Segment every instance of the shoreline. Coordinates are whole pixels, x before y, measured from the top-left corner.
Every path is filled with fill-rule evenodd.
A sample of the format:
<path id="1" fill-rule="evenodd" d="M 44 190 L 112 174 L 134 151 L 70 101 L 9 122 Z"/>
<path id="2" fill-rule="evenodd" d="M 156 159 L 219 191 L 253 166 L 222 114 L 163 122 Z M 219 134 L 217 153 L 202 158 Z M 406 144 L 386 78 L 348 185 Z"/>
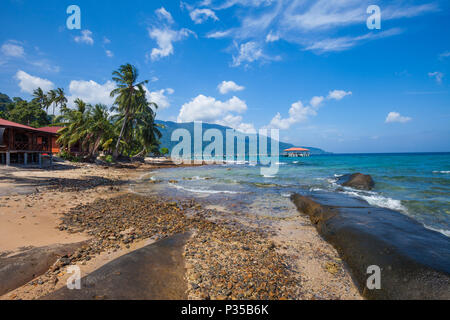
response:
<path id="1" fill-rule="evenodd" d="M 160 225 L 160 229 L 144 231 L 135 238 L 128 237 L 124 243 L 124 230 L 118 231 L 117 226 L 109 226 L 104 230 L 115 234 L 101 239 L 107 244 L 107 248 L 91 243 L 90 248 L 81 249 L 81 258 L 73 259 L 82 269 L 83 275 L 88 275 L 106 265 L 153 243 L 158 240 L 186 230 L 185 226 L 190 225 L 194 235 L 189 239 L 185 249 L 184 258 L 186 265 L 186 282 L 189 288 L 187 294 L 190 299 L 254 299 L 258 298 L 273 299 L 361 299 L 345 264 L 340 259 L 335 249 L 319 236 L 308 220 L 300 216 L 296 217 L 290 221 L 281 220 L 271 226 L 270 231 L 257 225 L 249 226 L 242 223 L 236 215 L 227 216 L 215 210 L 205 208 L 191 199 L 176 199 L 172 201 L 185 203 L 182 209 L 174 206 L 169 196 L 156 198 L 149 202 L 149 198 L 131 194 L 128 190 L 124 190 L 122 181 L 138 178 L 139 174 L 158 168 L 144 165 L 145 168 L 125 173 L 121 168 L 117 175 L 122 178 L 112 185 L 87 186 L 85 190 L 77 190 L 70 186 L 62 186 L 61 194 L 43 190 L 40 201 L 47 202 L 47 195 L 57 198 L 64 194 L 63 202 L 75 195 L 81 199 L 69 201 L 63 210 L 58 209 L 52 213 L 54 220 L 71 215 L 78 210 L 87 211 L 94 206 L 104 208 L 106 203 L 113 203 L 122 197 L 130 197 L 126 201 L 114 204 L 109 212 L 131 203 L 146 203 L 139 212 L 148 212 L 144 209 L 158 203 L 169 211 L 174 210 L 178 213 L 175 220 L 166 221 Z M 33 299 L 40 298 L 62 287 L 68 276 L 65 270 L 67 266 L 61 266 L 4 295 L 0 299 Z M 94 241 L 96 234 L 87 234 L 82 230 L 78 230 L 66 222 L 55 234 L 68 236 L 68 243 L 76 236 L 84 236 L 83 240 Z M 39 246 L 47 244 L 37 239 L 29 240 L 29 245 Z M 6 201 L 7 205 L 21 201 L 14 201 L 21 197 L 33 197 L 29 195 L 15 197 Z M 172 225 L 176 219 L 183 219 L 183 228 Z M 59 235 L 46 241 L 60 243 Z M 33 206 L 43 209 L 43 203 L 34 203 Z M 166 229 L 175 228 L 168 234 L 163 234 Z M 92 176 L 93 172 L 84 172 L 85 176 Z M 115 168 L 109 175 L 114 176 Z M 80 255 L 80 251 L 76 251 L 75 256 Z M 36 229 L 43 228 L 37 224 Z M 1 247 L 0 251 L 8 251 Z M 236 270 L 236 265 L 242 266 Z"/>
<path id="2" fill-rule="evenodd" d="M 431 299 L 446 300 L 450 299 L 450 241 L 448 237 L 436 231 L 432 231 L 426 228 L 422 224 L 399 212 L 384 208 L 374 207 L 356 199 L 337 199 L 336 195 L 323 193 L 317 194 L 313 197 L 306 197 L 295 193 L 290 197 L 300 212 L 308 216 L 316 227 L 319 234 L 336 248 L 349 266 L 358 283 L 364 297 L 370 299 L 385 299 L 404 300 Z M 380 271 L 380 288 L 370 291 L 366 286 L 366 282 L 371 273 L 368 272 L 370 266 L 377 266 Z"/>

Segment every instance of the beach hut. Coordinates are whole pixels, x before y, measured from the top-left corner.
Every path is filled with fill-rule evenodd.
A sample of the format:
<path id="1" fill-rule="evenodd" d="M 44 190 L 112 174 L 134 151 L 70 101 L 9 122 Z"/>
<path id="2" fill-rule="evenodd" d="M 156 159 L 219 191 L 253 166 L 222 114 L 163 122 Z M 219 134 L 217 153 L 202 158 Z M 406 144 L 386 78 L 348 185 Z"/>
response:
<path id="1" fill-rule="evenodd" d="M 283 155 L 287 157 L 309 157 L 310 155 L 309 149 L 297 147 L 291 147 L 293 148 L 285 149 Z"/>
<path id="2" fill-rule="evenodd" d="M 56 143 L 57 133 L 52 129 L 47 129 L 45 128 L 39 129 L 13 122 L 0 118 L 0 165 L 21 164 L 26 165 L 37 164 L 42 167 L 42 162 L 43 156 L 49 156 L 51 165 L 53 160 L 53 154 L 60 150 L 58 149 Z"/>

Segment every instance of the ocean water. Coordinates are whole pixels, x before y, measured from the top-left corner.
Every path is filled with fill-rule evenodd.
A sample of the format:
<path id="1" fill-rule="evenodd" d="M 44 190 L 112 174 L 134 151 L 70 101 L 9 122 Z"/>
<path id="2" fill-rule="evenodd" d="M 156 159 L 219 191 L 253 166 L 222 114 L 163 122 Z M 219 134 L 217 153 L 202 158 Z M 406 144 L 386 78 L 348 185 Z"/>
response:
<path id="1" fill-rule="evenodd" d="M 294 192 L 313 196 L 318 193 L 331 192 L 343 197 L 354 197 L 367 202 L 373 206 L 388 208 L 409 216 L 428 228 L 450 236 L 450 153 L 421 153 L 419 154 L 364 154 L 320 155 L 307 158 L 292 158 L 280 157 L 278 174 L 269 177 L 261 175 L 260 167 L 243 162 L 195 167 L 173 168 L 156 171 L 143 176 L 142 180 L 132 186 L 133 191 L 140 193 L 162 192 L 175 196 L 187 196 L 194 197 L 213 205 L 217 205 L 237 211 L 246 212 L 268 217 L 283 218 L 298 214 L 288 197 Z M 340 186 L 336 182 L 338 177 L 344 174 L 357 172 L 370 174 L 376 183 L 373 191 L 362 191 Z"/>

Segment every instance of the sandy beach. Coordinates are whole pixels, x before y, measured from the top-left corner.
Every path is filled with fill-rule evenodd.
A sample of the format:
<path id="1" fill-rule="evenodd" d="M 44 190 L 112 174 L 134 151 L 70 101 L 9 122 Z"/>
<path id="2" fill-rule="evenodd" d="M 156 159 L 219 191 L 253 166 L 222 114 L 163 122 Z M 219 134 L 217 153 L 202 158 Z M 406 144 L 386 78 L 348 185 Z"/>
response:
<path id="1" fill-rule="evenodd" d="M 130 182 L 153 170 L 173 165 L 166 162 L 148 163 L 132 163 L 119 166 L 105 166 L 90 164 L 59 163 L 54 170 L 7 168 L 1 168 L 0 193 L 0 270 L 14 257 L 21 254 L 27 255 L 33 249 L 58 245 L 76 244 L 67 254 L 50 259 L 48 269 L 17 287 L 9 289 L 0 299 L 40 299 L 65 288 L 68 265 L 79 265 L 83 277 L 87 277 L 112 262 L 178 234 L 190 233 L 180 257 L 183 267 L 176 272 L 169 270 L 168 278 L 180 277 L 184 281 L 160 298 L 173 299 L 179 298 L 200 299 L 362 299 L 345 265 L 334 248 L 321 238 L 308 218 L 301 215 L 292 218 L 266 222 L 246 219 L 246 212 L 238 215 L 217 208 L 205 207 L 191 199 L 173 199 L 170 194 L 146 197 L 132 193 L 128 187 Z M 89 298 L 107 299 L 111 295 L 100 295 Z M 166 251 L 174 255 L 169 246 Z"/>

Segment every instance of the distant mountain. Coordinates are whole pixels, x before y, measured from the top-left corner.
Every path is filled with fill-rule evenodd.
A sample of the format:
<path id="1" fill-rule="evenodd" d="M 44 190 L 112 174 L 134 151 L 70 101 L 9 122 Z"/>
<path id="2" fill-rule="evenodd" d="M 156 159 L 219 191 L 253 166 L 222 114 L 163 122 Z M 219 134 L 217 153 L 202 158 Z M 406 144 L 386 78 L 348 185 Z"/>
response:
<path id="1" fill-rule="evenodd" d="M 0 111 L 4 111 L 5 110 L 7 105 L 13 102 L 9 97 L 9 96 L 0 92 Z"/>
<path id="2" fill-rule="evenodd" d="M 177 129 L 185 129 L 189 131 L 191 135 L 192 139 L 191 143 L 192 147 L 191 153 L 193 154 L 193 148 L 194 124 L 193 122 L 187 123 L 179 123 L 170 121 L 166 121 L 156 120 L 156 123 L 164 125 L 164 128 L 160 130 L 163 135 L 161 139 L 161 148 L 167 148 L 171 151 L 173 147 L 180 143 L 176 141 L 175 142 L 171 141 L 172 132 Z M 215 124 L 203 123 L 202 128 L 204 132 L 209 129 L 218 129 L 222 134 L 225 139 L 226 135 L 226 130 L 231 128 Z M 295 146 L 297 147 L 301 147 L 309 149 L 312 155 L 325 154 L 330 154 L 322 149 L 306 146 Z M 293 147 L 295 145 L 279 141 L 280 154 L 282 154 L 283 150 Z M 271 142 L 271 138 L 268 142 L 268 152 L 270 153 Z M 246 154 L 248 154 L 248 138 L 246 138 Z M 209 142 L 203 142 L 203 148 L 211 143 Z M 224 146 L 224 150 L 223 154 L 225 154 L 225 144 Z"/>

